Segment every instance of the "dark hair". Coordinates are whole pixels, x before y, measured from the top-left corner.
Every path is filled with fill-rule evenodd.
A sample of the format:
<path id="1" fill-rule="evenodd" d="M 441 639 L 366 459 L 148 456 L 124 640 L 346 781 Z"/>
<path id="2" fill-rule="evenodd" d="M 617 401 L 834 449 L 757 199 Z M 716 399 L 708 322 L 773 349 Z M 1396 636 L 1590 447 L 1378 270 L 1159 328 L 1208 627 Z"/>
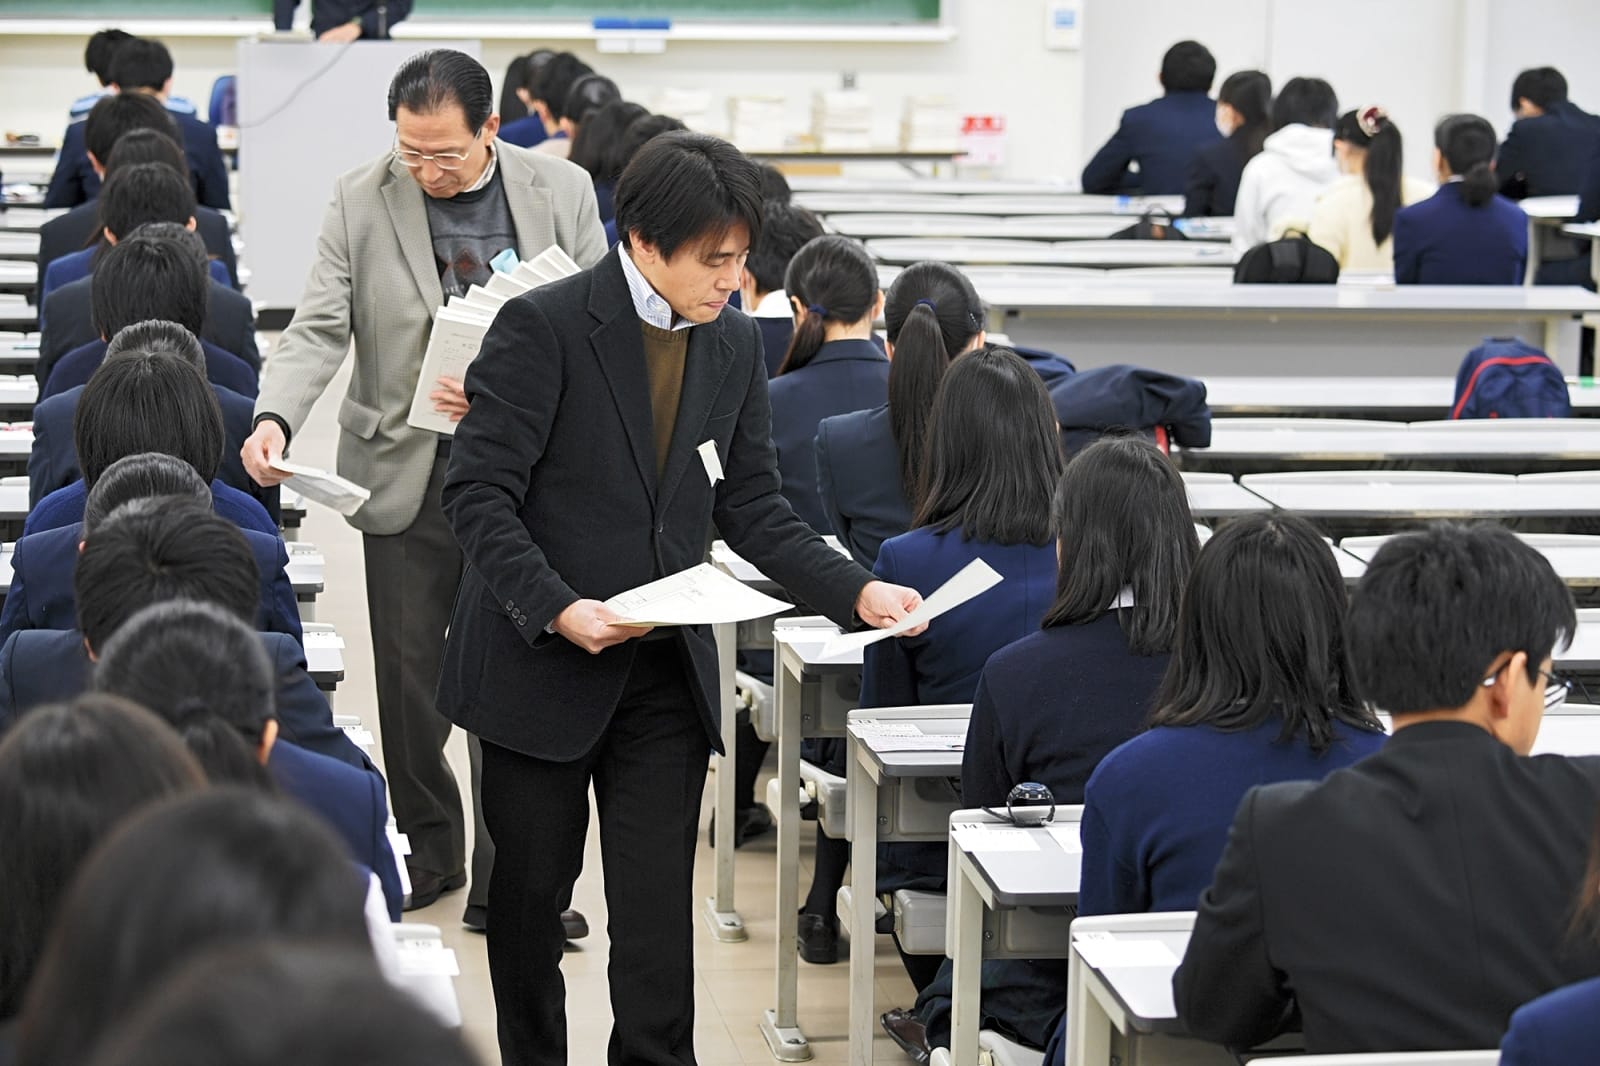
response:
<path id="1" fill-rule="evenodd" d="M 256 940 L 205 951 L 160 984 L 144 1004 L 104 1040 L 90 1066 L 242 1066 L 346 1066 L 361 1062 L 398 1066 L 479 1066 L 458 1031 L 449 1029 L 381 974 L 370 951 L 352 947 L 328 947 L 303 941 Z"/>
<path id="2" fill-rule="evenodd" d="M 186 155 L 180 143 L 162 131 L 151 128 L 142 128 L 129 131 L 118 138 L 104 166 L 108 176 L 126 166 L 151 163 L 166 165 L 188 180 L 191 173 Z"/>
<path id="3" fill-rule="evenodd" d="M 133 37 L 115 46 L 107 70 L 111 83 L 123 91 L 138 90 L 161 91 L 173 76 L 174 66 L 171 54 L 162 42 L 147 38 Z"/>
<path id="4" fill-rule="evenodd" d="M 130 352 L 102 363 L 91 376 L 78 400 L 73 423 L 76 454 L 86 486 L 92 488 L 108 465 L 125 456 L 148 452 L 161 452 L 185 460 L 208 482 L 215 478 L 227 440 L 217 396 L 203 375 L 180 357 L 171 354 Z"/>
<path id="5" fill-rule="evenodd" d="M 1372 559 L 1350 598 L 1351 655 L 1362 693 L 1376 708 L 1396 714 L 1461 707 L 1469 702 L 1496 656 L 1505 651 L 1525 651 L 1529 681 L 1538 683 L 1537 671 L 1556 646 L 1566 646 L 1577 629 L 1572 595 L 1544 556 L 1501 527 L 1439 523 L 1386 541 Z"/>
<path id="6" fill-rule="evenodd" d="M 863 246 L 854 239 L 837 235 L 815 237 L 799 249 L 790 260 L 782 285 L 791 300 L 797 300 L 805 310 L 799 317 L 784 358 L 777 372 L 779 376 L 806 366 L 823 345 L 828 321 L 856 325 L 873 312 L 879 290 L 876 265 Z"/>
<path id="7" fill-rule="evenodd" d="M 1276 131 L 1292 124 L 1301 124 L 1311 127 L 1332 129 L 1337 118 L 1338 106 L 1336 93 L 1328 82 L 1319 78 L 1295 77 L 1282 86 L 1272 106 L 1272 129 Z"/>
<path id="8" fill-rule="evenodd" d="M 1244 149 L 1243 159 L 1247 162 L 1260 152 L 1265 138 L 1271 130 L 1272 86 L 1270 77 L 1262 72 L 1254 70 L 1234 72 L 1224 80 L 1218 92 L 1218 102 L 1230 105 L 1239 115 L 1244 122 L 1234 135 L 1241 135 Z"/>
<path id="9" fill-rule="evenodd" d="M 762 223 L 758 167 L 729 142 L 707 134 L 681 131 L 660 134 L 646 143 L 630 161 L 619 180 L 614 199 L 617 230 L 623 247 L 631 250 L 634 231 L 668 260 L 687 242 L 706 240 L 718 241 L 735 225 L 744 224 L 752 246 L 760 239 Z"/>
<path id="10" fill-rule="evenodd" d="M 94 74 L 101 85 L 106 86 L 111 85 L 110 66 L 112 57 L 121 44 L 132 39 L 132 35 L 122 30 L 113 28 L 98 31 L 90 36 L 87 42 L 84 54 L 85 70 Z"/>
<path id="11" fill-rule="evenodd" d="M 151 235 L 141 231 L 120 240 L 115 246 L 104 248 L 94 274 L 97 282 L 91 286 L 91 319 L 97 334 L 110 338 L 129 326 L 153 319 L 176 323 L 195 335 L 203 329 L 210 281 L 203 255 L 192 242 Z"/>
<path id="12" fill-rule="evenodd" d="M 96 690 L 129 699 L 150 709 L 174 727 L 214 782 L 230 782 L 270 788 L 272 783 L 256 756 L 267 724 L 275 718 L 275 677 L 260 636 L 252 626 L 215 604 L 176 600 L 148 605 L 128 618 L 98 650 L 93 682 Z"/>
<path id="13" fill-rule="evenodd" d="M 562 109 L 573 86 L 579 79 L 594 72 L 589 66 L 572 53 L 563 51 L 555 54 L 542 64 L 538 70 L 533 84 L 527 87 L 529 94 L 535 101 L 543 102 L 553 120 L 562 117 Z"/>
<path id="14" fill-rule="evenodd" d="M 1103 616 L 1125 587 L 1132 590 L 1134 606 L 1117 611 L 1120 624 L 1134 655 L 1169 654 L 1174 642 L 1181 598 L 1200 547 L 1184 484 L 1174 465 L 1153 443 L 1134 436 L 1104 437 L 1079 452 L 1067 464 L 1053 497 L 1053 523 L 1059 558 L 1056 600 L 1043 620 L 1043 626 L 1084 624 Z"/>
<path id="15" fill-rule="evenodd" d="M 183 499 L 209 511 L 213 505 L 212 493 L 208 484 L 192 466 L 178 458 L 157 451 L 124 456 L 107 466 L 87 492 L 82 529 L 85 537 L 92 534 L 111 514 L 130 502 L 150 498 Z"/>
<path id="16" fill-rule="evenodd" d="M 1546 66 L 1521 71 L 1514 80 L 1511 92 L 1510 108 L 1516 110 L 1519 99 L 1526 99 L 1542 110 L 1547 110 L 1554 105 L 1565 101 L 1568 97 L 1568 84 L 1564 76 L 1555 68 Z"/>
<path id="17" fill-rule="evenodd" d="M 1454 114 L 1443 118 L 1435 129 L 1435 144 L 1452 174 L 1462 176 L 1462 197 L 1468 205 L 1476 207 L 1489 203 L 1498 191 L 1498 184 L 1492 166 L 1496 148 L 1496 140 L 1493 128 L 1487 120 L 1472 114 Z"/>
<path id="18" fill-rule="evenodd" d="M 772 163 L 763 162 L 759 164 L 762 196 L 763 200 L 769 202 L 777 202 L 788 205 L 792 198 L 792 191 L 782 171 Z"/>
<path id="19" fill-rule="evenodd" d="M 685 124 L 674 117 L 660 114 L 646 114 L 635 119 L 626 127 L 616 145 L 615 163 L 619 182 L 621 174 L 643 146 L 660 134 L 685 130 Z"/>
<path id="20" fill-rule="evenodd" d="M 539 48 L 527 55 L 520 76 L 520 87 L 535 98 L 538 81 L 547 65 L 559 53 L 547 48 Z"/>
<path id="21" fill-rule="evenodd" d="M 435 114 L 454 106 L 462 110 L 469 130 L 475 134 L 482 128 L 492 113 L 494 98 L 490 76 L 478 60 L 460 51 L 449 49 L 431 49 L 414 55 L 401 64 L 390 84 L 387 100 L 387 113 L 390 121 L 395 121 L 400 107 L 416 114 Z"/>
<path id="22" fill-rule="evenodd" d="M 145 1000 L 164 977 L 209 946 L 263 939 L 302 938 L 358 948 L 369 944 L 364 916 L 365 884 L 333 831 L 295 801 L 257 792 L 221 786 L 158 802 L 126 821 L 86 860 L 61 907 L 74 918 L 54 926 L 19 1022 L 16 1049 L 17 1066 L 84 1062 L 99 1040 Z"/>
<path id="23" fill-rule="evenodd" d="M 1048 544 L 1052 538 L 1051 500 L 1064 465 L 1054 409 L 1040 376 L 1010 348 L 988 346 L 956 362 L 943 377 L 930 422 L 913 528 L 928 526 L 942 533 L 960 529 L 964 539 L 1004 544 Z"/>
<path id="24" fill-rule="evenodd" d="M 586 115 L 573 138 L 570 148 L 569 161 L 584 168 L 595 183 L 616 182 L 626 162 L 620 155 L 619 148 L 625 131 L 634 120 L 649 114 L 648 110 L 639 104 L 621 100 L 615 100 Z"/>
<path id="25" fill-rule="evenodd" d="M 97 654 L 133 615 L 149 605 L 179 599 L 215 604 L 246 623 L 254 619 L 259 601 L 259 572 L 248 544 L 237 527 L 190 501 L 167 498 L 126 503 L 101 522 L 84 542 L 73 577 L 80 633 Z"/>
<path id="26" fill-rule="evenodd" d="M 884 312 L 888 341 L 895 347 L 888 380 L 888 402 L 890 423 L 897 450 L 902 490 L 915 507 L 929 422 L 939 386 L 951 362 L 968 347 L 984 327 L 984 307 L 970 281 L 957 269 L 945 263 L 928 261 L 912 265 L 899 273 L 887 291 Z"/>
<path id="27" fill-rule="evenodd" d="M 179 356 L 204 374 L 206 367 L 204 349 L 199 339 L 189 330 L 175 322 L 158 319 L 149 319 L 123 327 L 109 339 L 105 358 L 110 359 L 132 352 L 166 353 Z"/>
<path id="28" fill-rule="evenodd" d="M 810 241 L 823 235 L 826 231 L 815 214 L 804 207 L 768 200 L 762 203 L 763 220 L 761 235 L 752 247 L 744 266 L 761 294 L 774 292 L 784 287 L 786 272 L 795 254 Z"/>
<path id="29" fill-rule="evenodd" d="M 180 134 L 175 120 L 158 99 L 144 92 L 112 93 L 98 100 L 84 120 L 84 147 L 103 166 L 109 170 L 109 160 L 118 142 L 127 134 L 137 130 L 150 129 L 165 134 L 176 144 L 181 145 Z"/>
<path id="30" fill-rule="evenodd" d="M 1600 940 L 1600 818 L 1596 818 L 1592 829 L 1586 869 L 1581 889 L 1574 903 L 1574 911 L 1568 930 L 1569 937 L 1585 939 L 1591 941 Z"/>
<path id="31" fill-rule="evenodd" d="M 508 65 L 502 81 L 497 110 L 503 122 L 510 122 L 526 116 L 529 112 L 515 91 L 522 85 L 527 65 L 534 53 L 514 56 Z"/>
<path id="32" fill-rule="evenodd" d="M 87 853 L 121 820 L 147 802 L 206 784 L 202 769 L 167 726 L 143 708 L 112 697 L 85 694 L 70 704 L 37 708 L 21 718 L 0 743 L 0 896 L 6 903 L 0 910 L 0 1021 L 17 1014 L 61 897 Z"/>
<path id="33" fill-rule="evenodd" d="M 1358 697 L 1350 664 L 1343 581 L 1329 548 L 1315 528 L 1303 518 L 1282 512 L 1237 518 L 1223 527 L 1199 552 L 1182 600 L 1172 658 L 1156 700 L 1152 726 L 1208 726 L 1225 731 L 1252 730 L 1279 716 L 1283 721 L 1281 742 L 1302 734 L 1314 752 L 1324 751 L 1334 739 L 1334 722 L 1376 731 L 1382 727 Z"/>
<path id="34" fill-rule="evenodd" d="M 192 186 L 185 176 L 166 164 L 153 162 L 128 165 L 108 174 L 97 201 L 99 224 L 119 240 L 131 235 L 138 226 L 153 222 L 187 223 L 195 215 L 196 201 Z"/>
<path id="35" fill-rule="evenodd" d="M 1163 56 L 1159 79 L 1166 92 L 1208 92 L 1216 74 L 1216 61 L 1207 48 L 1198 42 L 1187 40 L 1172 45 Z"/>
<path id="36" fill-rule="evenodd" d="M 602 75 L 589 73 L 574 81 L 562 101 L 558 112 L 552 106 L 552 116 L 558 118 L 566 118 L 580 124 L 593 112 L 608 104 L 621 101 L 622 97 L 620 90 L 614 81 Z"/>
<path id="37" fill-rule="evenodd" d="M 1399 129 L 1388 116 L 1378 108 L 1367 108 L 1362 111 L 1346 112 L 1338 118 L 1334 131 L 1334 139 L 1364 150 L 1363 176 L 1373 199 L 1373 209 L 1370 216 L 1371 230 L 1375 244 L 1382 245 L 1392 232 L 1394 215 L 1401 205 L 1403 156 L 1403 143 Z M 1363 127 L 1361 117 L 1364 112 L 1368 117 L 1368 125 L 1375 129 L 1370 136 Z"/>

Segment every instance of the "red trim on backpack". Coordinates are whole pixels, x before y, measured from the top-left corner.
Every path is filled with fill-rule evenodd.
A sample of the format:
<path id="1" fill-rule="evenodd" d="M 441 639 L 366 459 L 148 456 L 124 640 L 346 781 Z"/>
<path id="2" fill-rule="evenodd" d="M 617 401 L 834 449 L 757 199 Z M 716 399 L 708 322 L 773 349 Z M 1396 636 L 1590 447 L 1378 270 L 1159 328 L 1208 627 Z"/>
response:
<path id="1" fill-rule="evenodd" d="M 1462 395 L 1451 412 L 1450 419 L 1455 420 L 1460 419 L 1460 413 L 1471 396 L 1479 375 L 1490 365 L 1507 366 L 1527 365 L 1552 362 L 1544 354 L 1511 358 L 1505 357 L 1493 357 L 1483 360 L 1474 370 Z"/>
<path id="2" fill-rule="evenodd" d="M 1165 454 L 1170 454 L 1170 440 L 1165 426 L 1159 424 L 1154 427 L 1154 441 L 1157 447 Z"/>

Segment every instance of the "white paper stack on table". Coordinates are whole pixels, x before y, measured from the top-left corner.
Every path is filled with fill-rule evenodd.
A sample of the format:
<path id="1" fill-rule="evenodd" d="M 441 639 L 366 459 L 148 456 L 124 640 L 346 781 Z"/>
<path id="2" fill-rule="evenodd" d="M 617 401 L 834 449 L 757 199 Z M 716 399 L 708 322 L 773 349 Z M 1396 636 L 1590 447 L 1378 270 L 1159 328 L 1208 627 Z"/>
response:
<path id="1" fill-rule="evenodd" d="M 814 120 L 814 133 L 820 149 L 825 152 L 869 151 L 872 147 L 873 98 L 869 93 L 859 90 L 833 90 L 818 93 L 815 99 Z"/>
<path id="2" fill-rule="evenodd" d="M 947 98 L 936 96 L 913 96 L 907 98 L 902 126 L 902 148 L 908 152 L 959 152 L 960 117 L 955 107 Z"/>
<path id="3" fill-rule="evenodd" d="M 407 421 L 413 427 L 453 436 L 456 424 L 448 416 L 435 410 L 431 395 L 441 377 L 462 381 L 471 362 L 476 358 L 486 334 L 501 306 L 508 300 L 540 286 L 580 272 L 581 268 L 559 247 L 552 245 L 533 259 L 518 263 L 510 272 L 495 272 L 484 286 L 472 285 L 464 296 L 450 298 L 435 312 L 434 323 Z"/>
<path id="4" fill-rule="evenodd" d="M 775 152 L 785 149 L 786 99 L 781 95 L 741 95 L 729 98 L 730 140 L 742 150 L 749 152 Z"/>
<path id="5" fill-rule="evenodd" d="M 711 94 L 709 90 L 697 88 L 677 88 L 669 87 L 661 90 L 657 95 L 652 110 L 657 113 L 671 116 L 683 121 L 689 129 L 701 131 L 710 131 Z"/>

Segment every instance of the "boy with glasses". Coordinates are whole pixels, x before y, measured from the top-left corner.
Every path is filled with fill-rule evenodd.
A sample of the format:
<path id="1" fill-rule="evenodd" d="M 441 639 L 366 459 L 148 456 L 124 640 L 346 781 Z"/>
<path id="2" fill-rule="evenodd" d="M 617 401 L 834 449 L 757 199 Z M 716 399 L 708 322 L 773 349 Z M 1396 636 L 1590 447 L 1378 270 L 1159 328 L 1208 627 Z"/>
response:
<path id="1" fill-rule="evenodd" d="M 1552 672 L 1552 651 L 1569 643 L 1576 626 L 1574 601 L 1546 559 L 1503 528 L 1443 524 L 1390 541 L 1377 553 L 1352 597 L 1349 632 L 1351 662 L 1361 696 L 1393 716 L 1394 735 L 1381 751 L 1319 782 L 1255 788 L 1242 802 L 1174 983 L 1176 1010 L 1191 1034 L 1241 1049 L 1269 1040 L 1298 1013 L 1308 1051 L 1316 1054 L 1494 1048 L 1517 1006 L 1553 988 L 1600 974 L 1600 945 L 1570 932 L 1600 801 L 1600 758 L 1528 757 L 1544 714 L 1564 701 L 1569 682 Z"/>

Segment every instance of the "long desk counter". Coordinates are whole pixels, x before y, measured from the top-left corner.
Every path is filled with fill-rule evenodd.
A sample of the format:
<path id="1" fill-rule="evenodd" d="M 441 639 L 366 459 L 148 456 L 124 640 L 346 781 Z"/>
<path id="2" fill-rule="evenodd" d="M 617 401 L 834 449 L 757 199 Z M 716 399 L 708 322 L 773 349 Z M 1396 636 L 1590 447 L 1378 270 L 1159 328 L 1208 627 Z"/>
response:
<path id="1" fill-rule="evenodd" d="M 1182 197 L 1135 198 L 1050 194 L 981 194 L 953 195 L 930 192 L 876 192 L 796 191 L 793 202 L 820 214 L 893 212 L 899 213 L 1011 216 L 1030 215 L 1114 215 L 1126 217 L 1131 221 L 1152 209 L 1160 209 L 1175 215 L 1182 210 Z"/>
<path id="2" fill-rule="evenodd" d="M 1000 238 L 1017 238 L 1038 242 L 1078 240 L 1105 240 L 1131 225 L 1126 217 L 1085 215 L 1000 217 L 980 215 L 893 213 L 850 213 L 825 216 L 825 226 L 837 233 L 859 239 L 880 238 L 937 238 L 961 240 Z"/>
<path id="3" fill-rule="evenodd" d="M 951 240 L 935 238 L 907 237 L 867 241 L 867 251 L 881 262 L 903 265 L 930 260 L 965 265 L 1021 265 L 1077 267 L 1111 269 L 1130 267 L 1203 266 L 1233 267 L 1237 255 L 1230 245 L 1205 242 L 1134 240 L 1070 240 L 1053 243 L 1037 240 L 996 238 L 990 239 Z"/>
<path id="4" fill-rule="evenodd" d="M 30 260 L 21 260 L 0 256 L 0 293 L 25 294 L 33 292 L 38 282 L 36 265 Z M 37 241 L 35 240 L 34 255 L 37 256 Z"/>
<path id="5" fill-rule="evenodd" d="M 1239 485 L 1275 507 L 1314 519 L 1359 519 L 1386 522 L 1407 522 L 1424 519 L 1504 519 L 1527 518 L 1586 519 L 1600 517 L 1600 472 L 1514 475 L 1441 471 L 1391 470 L 1334 470 L 1255 474 L 1240 477 Z"/>
<path id="6" fill-rule="evenodd" d="M 1214 415 L 1347 418 L 1368 417 L 1404 421 L 1446 419 L 1454 402 L 1454 378 L 1445 376 L 1369 378 L 1211 375 L 1206 377 L 1207 401 Z M 1568 388 L 1574 417 L 1600 417 L 1600 384 L 1591 378 L 1569 379 Z M 1395 351 L 1394 359 L 1405 359 L 1406 353 Z"/>
<path id="7" fill-rule="evenodd" d="M 1174 453 L 1181 465 L 1200 470 L 1219 470 L 1235 473 L 1277 469 L 1298 470 L 1331 464 L 1355 465 L 1389 461 L 1425 464 L 1430 467 L 1493 470 L 1515 473 L 1592 467 L 1600 463 L 1600 419 L 1497 419 L 1417 422 L 1413 423 L 1325 418 L 1245 418 L 1214 419 L 1209 447 L 1179 449 Z"/>

